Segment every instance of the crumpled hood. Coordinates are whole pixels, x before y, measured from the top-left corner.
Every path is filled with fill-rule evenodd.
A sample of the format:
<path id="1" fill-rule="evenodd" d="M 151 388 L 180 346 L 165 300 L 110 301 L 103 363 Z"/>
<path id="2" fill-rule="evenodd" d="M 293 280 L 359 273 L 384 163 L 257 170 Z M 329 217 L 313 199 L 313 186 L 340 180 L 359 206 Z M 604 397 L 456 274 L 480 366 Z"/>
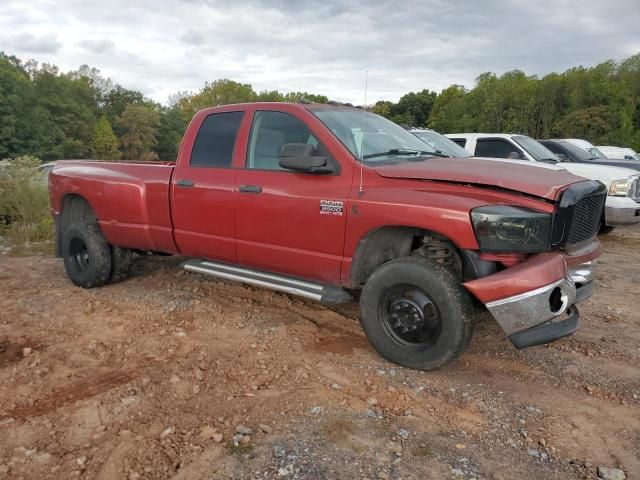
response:
<path id="1" fill-rule="evenodd" d="M 470 157 L 468 158 L 432 158 L 419 162 L 407 162 L 383 165 L 373 167 L 378 174 L 387 178 L 396 178 L 443 181 L 499 187 L 553 200 L 557 198 L 559 193 L 571 184 L 584 181 L 583 177 L 577 176 L 560 167 L 549 164 L 534 164 L 528 161 L 520 161 Z"/>

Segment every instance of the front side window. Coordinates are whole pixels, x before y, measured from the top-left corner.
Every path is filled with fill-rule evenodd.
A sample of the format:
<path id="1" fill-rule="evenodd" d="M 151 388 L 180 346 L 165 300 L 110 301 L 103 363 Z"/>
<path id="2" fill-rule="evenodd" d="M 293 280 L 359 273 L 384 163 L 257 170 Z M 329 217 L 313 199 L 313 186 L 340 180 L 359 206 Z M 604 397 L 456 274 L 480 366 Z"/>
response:
<path id="1" fill-rule="evenodd" d="M 498 158 L 514 158 L 514 153 L 520 154 L 519 149 L 509 142 L 502 139 L 478 139 L 477 142 L 475 152 L 475 156 L 479 157 Z"/>
<path id="2" fill-rule="evenodd" d="M 362 158 L 365 164 L 376 164 L 402 161 L 426 155 L 439 155 L 434 149 L 400 126 L 378 115 L 361 110 L 342 108 L 315 108 L 310 110 L 341 142 L 351 153 L 357 159 Z"/>
<path id="3" fill-rule="evenodd" d="M 215 167 L 222 168 L 231 166 L 235 142 L 238 130 L 244 114 L 244 112 L 225 112 L 212 114 L 206 117 L 201 126 L 195 139 L 191 155 L 190 165 L 196 167 Z"/>
<path id="4" fill-rule="evenodd" d="M 288 113 L 273 111 L 257 111 L 254 115 L 249 142 L 246 167 L 251 169 L 274 170 L 286 170 L 279 166 L 280 155 L 283 145 L 290 143 L 300 143 L 309 144 L 318 147 L 318 142 L 309 129 L 303 122 Z"/>

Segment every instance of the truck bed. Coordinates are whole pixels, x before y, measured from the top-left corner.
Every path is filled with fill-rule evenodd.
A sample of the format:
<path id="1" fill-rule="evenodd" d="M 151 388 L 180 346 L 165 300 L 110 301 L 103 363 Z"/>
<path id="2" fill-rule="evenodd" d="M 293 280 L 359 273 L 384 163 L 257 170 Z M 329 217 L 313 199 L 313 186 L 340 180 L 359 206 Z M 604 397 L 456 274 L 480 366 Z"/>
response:
<path id="1" fill-rule="evenodd" d="M 123 247 L 164 252 L 177 252 L 173 239 L 169 199 L 171 178 L 175 164 L 164 162 L 70 160 L 64 160 L 57 163 L 49 178 L 49 183 L 52 208 L 55 214 L 61 211 L 64 199 L 62 192 L 72 192 L 85 198 L 93 207 L 107 241 Z"/>

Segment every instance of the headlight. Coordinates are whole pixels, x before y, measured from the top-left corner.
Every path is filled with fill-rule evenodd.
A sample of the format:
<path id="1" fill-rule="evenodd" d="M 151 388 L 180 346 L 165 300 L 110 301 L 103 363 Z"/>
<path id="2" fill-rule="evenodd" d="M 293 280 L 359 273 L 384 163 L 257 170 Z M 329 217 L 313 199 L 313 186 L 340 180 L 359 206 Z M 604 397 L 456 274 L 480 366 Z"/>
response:
<path id="1" fill-rule="evenodd" d="M 471 218 L 476 238 L 481 250 L 496 252 L 539 252 L 548 251 L 550 247 L 551 227 L 551 215 L 526 208 L 504 205 L 494 205 L 475 208 L 471 212 Z"/>
<path id="2" fill-rule="evenodd" d="M 628 179 L 619 179 L 621 180 L 616 180 L 611 183 L 608 194 L 610 196 L 619 196 L 624 197 L 628 196 L 629 189 L 630 183 Z"/>

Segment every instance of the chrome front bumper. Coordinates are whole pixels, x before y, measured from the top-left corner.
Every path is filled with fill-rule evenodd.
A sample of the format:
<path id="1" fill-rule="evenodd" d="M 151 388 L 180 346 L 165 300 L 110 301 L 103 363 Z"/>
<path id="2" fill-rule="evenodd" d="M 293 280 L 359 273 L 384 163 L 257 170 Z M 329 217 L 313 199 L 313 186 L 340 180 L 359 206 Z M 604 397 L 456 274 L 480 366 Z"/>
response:
<path id="1" fill-rule="evenodd" d="M 636 224 L 640 222 L 640 203 L 635 202 L 631 197 L 622 197 L 608 196 L 605 205 L 605 223 L 610 226 Z"/>
<path id="2" fill-rule="evenodd" d="M 589 262 L 569 269 L 566 277 L 550 284 L 534 290 L 503 299 L 490 302 L 486 304 L 487 308 L 516 347 L 521 348 L 542 343 L 547 343 L 572 333 L 577 329 L 579 318 L 577 310 L 573 305 L 590 297 L 593 292 L 593 282 L 595 262 Z"/>

